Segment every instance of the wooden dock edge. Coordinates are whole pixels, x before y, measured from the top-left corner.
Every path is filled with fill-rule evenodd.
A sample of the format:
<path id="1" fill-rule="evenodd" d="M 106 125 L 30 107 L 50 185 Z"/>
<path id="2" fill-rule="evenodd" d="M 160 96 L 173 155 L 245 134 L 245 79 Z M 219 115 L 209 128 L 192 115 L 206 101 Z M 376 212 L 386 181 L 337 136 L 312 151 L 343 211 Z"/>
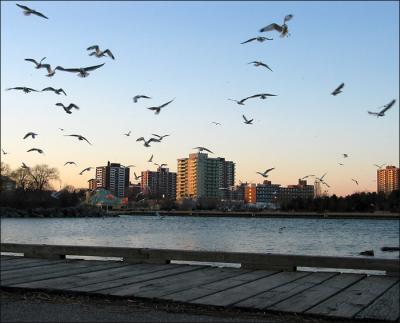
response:
<path id="1" fill-rule="evenodd" d="M 208 251 L 165 249 L 91 246 L 55 245 L 33 244 L 1 243 L 1 252 L 18 253 L 23 253 L 25 257 L 33 258 L 64 259 L 69 256 L 121 257 L 125 262 L 144 263 L 155 263 L 162 264 L 169 263 L 173 260 L 180 261 L 214 262 L 225 263 L 240 263 L 242 268 L 253 269 L 294 271 L 299 267 L 310 267 L 339 269 L 372 270 L 385 271 L 386 275 L 396 276 L 400 276 L 400 259 L 349 257 L 317 256 L 262 253 L 232 252 Z"/>

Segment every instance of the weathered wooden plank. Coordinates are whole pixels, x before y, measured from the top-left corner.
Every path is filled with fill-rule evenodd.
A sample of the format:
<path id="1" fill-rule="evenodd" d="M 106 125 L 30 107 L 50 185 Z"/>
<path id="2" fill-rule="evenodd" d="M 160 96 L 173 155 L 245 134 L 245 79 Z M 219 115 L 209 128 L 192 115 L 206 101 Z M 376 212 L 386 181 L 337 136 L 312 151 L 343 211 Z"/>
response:
<path id="1" fill-rule="evenodd" d="M 395 284 L 398 279 L 394 277 L 376 276 L 369 276 L 328 299 L 306 311 L 305 313 L 351 318 L 381 295 L 388 289 Z"/>
<path id="2" fill-rule="evenodd" d="M 323 272 L 317 272 L 313 273 L 310 273 L 306 276 L 296 280 L 283 285 L 277 287 L 270 290 L 247 299 L 238 303 L 234 304 L 235 307 L 264 309 L 288 298 L 292 296 L 316 285 L 338 274 L 339 273 Z"/>
<path id="3" fill-rule="evenodd" d="M 76 287 L 89 285 L 111 281 L 123 278 L 136 276 L 154 271 L 165 269 L 165 266 L 154 266 L 142 264 L 130 265 L 122 263 L 120 267 L 109 268 L 105 268 L 97 271 L 60 277 L 52 278 L 32 283 L 31 287 L 37 286 L 39 288 L 65 290 L 69 290 Z"/>
<path id="4" fill-rule="evenodd" d="M 109 263 L 101 262 L 98 264 L 69 264 L 69 266 L 60 268 L 59 270 L 53 270 L 42 272 L 38 272 L 33 275 L 29 275 L 21 276 L 9 279 L 3 280 L 1 284 L 5 286 L 12 286 L 21 287 L 28 286 L 32 282 L 43 280 L 56 277 L 68 276 L 74 274 L 83 273 L 87 272 L 100 270 L 104 268 L 109 268 L 116 267 L 120 266 L 120 263 Z"/>
<path id="5" fill-rule="evenodd" d="M 110 281 L 97 283 L 86 286 L 81 286 L 69 289 L 72 291 L 93 292 L 103 294 L 108 294 L 116 289 L 122 288 L 127 285 L 159 278 L 167 277 L 171 275 L 175 275 L 184 272 L 194 270 L 192 267 L 195 266 L 183 265 L 176 265 L 171 264 L 167 265 L 153 265 L 156 266 L 169 266 L 169 268 L 167 269 L 139 275 L 132 277 L 123 277 L 123 278 Z M 196 270 L 198 267 L 196 265 Z"/>
<path id="6" fill-rule="evenodd" d="M 218 279 L 222 279 L 236 274 L 235 270 L 221 268 L 207 267 L 195 271 L 187 272 L 165 278 L 153 280 L 149 282 L 144 282 L 132 285 L 123 290 L 116 291 L 111 295 L 134 295 L 140 297 L 159 298 L 163 295 L 182 290 L 182 288 L 189 288 L 195 286 L 197 286 L 202 283 L 212 282 Z"/>
<path id="7" fill-rule="evenodd" d="M 175 300 L 176 301 L 187 302 L 209 295 L 222 291 L 257 280 L 276 273 L 277 272 L 265 271 L 259 271 L 261 270 L 253 271 L 245 270 L 241 269 L 242 274 L 232 277 L 211 283 L 205 284 L 201 286 L 194 287 L 187 290 L 180 291 L 163 296 L 163 299 Z"/>
<path id="8" fill-rule="evenodd" d="M 266 291 L 278 286 L 300 278 L 308 274 L 304 272 L 280 272 L 270 276 L 223 291 L 207 296 L 197 299 L 190 303 L 213 305 L 218 306 L 229 306 L 233 304 L 241 301 L 250 297 Z"/>
<path id="9" fill-rule="evenodd" d="M 3 256 L 3 254 L 0 258 L 1 263 L 2 262 L 6 262 L 6 261 L 18 259 L 23 258 L 22 256 Z"/>
<path id="10" fill-rule="evenodd" d="M 319 284 L 293 296 L 285 300 L 267 308 L 269 310 L 283 311 L 290 312 L 295 312 L 299 313 L 303 312 L 334 295 L 349 286 L 364 278 L 366 275 L 354 274 L 341 274 L 333 277 Z"/>
<path id="11" fill-rule="evenodd" d="M 395 321 L 400 319 L 400 292 L 399 288 L 400 284 L 397 283 L 389 289 L 382 295 L 379 297 L 371 304 L 360 312 L 354 317 L 364 319 L 373 319 L 380 320 Z"/>
<path id="12" fill-rule="evenodd" d="M 194 250 L 182 250 L 160 249 L 108 247 L 90 246 L 41 245 L 37 244 L 21 244 L 3 243 L 0 246 L 2 252 L 11 252 L 29 254 L 44 257 L 56 257 L 66 255 L 100 256 L 109 257 L 122 257 L 128 259 L 136 259 L 150 262 L 154 260 L 159 261 L 179 260 L 188 261 L 222 262 L 231 263 L 239 263 L 254 266 L 272 266 L 275 268 L 292 268 L 297 266 L 308 267 L 343 268 L 356 269 L 379 270 L 388 271 L 392 273 L 398 273 L 400 268 L 400 264 L 398 260 L 394 259 L 388 259 L 353 257 L 343 257 L 321 256 L 297 255 L 233 252 L 204 251 Z"/>
<path id="13" fill-rule="evenodd" d="M 20 269 L 37 267 L 40 266 L 56 264 L 65 262 L 65 260 L 58 260 L 50 261 L 46 259 L 34 259 L 26 258 L 25 261 L 18 261 L 13 261 L 12 264 L 10 263 L 5 264 L 0 267 L 1 268 L 1 272 L 4 273 L 8 271 L 15 271 Z"/>

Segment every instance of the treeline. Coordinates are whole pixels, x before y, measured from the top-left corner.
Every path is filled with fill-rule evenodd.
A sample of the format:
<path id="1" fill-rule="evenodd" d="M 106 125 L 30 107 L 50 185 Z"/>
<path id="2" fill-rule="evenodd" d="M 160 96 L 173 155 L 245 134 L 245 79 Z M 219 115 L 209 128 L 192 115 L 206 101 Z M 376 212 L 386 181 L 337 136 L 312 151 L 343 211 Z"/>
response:
<path id="1" fill-rule="evenodd" d="M 387 195 L 383 193 L 377 193 L 375 192 L 371 193 L 367 192 L 357 193 L 343 197 L 339 197 L 335 195 L 322 197 L 311 199 L 294 199 L 281 205 L 281 210 L 286 211 L 300 211 L 323 212 L 325 211 L 330 212 L 373 212 L 377 211 L 400 212 L 400 191 L 396 190 Z"/>

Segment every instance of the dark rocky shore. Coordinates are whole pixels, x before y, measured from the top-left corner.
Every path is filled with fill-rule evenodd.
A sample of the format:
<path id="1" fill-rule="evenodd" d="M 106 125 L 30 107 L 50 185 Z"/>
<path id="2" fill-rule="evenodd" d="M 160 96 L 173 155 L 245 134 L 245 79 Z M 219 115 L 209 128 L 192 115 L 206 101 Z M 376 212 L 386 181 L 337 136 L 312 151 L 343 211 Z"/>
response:
<path id="1" fill-rule="evenodd" d="M 60 218 L 67 217 L 71 218 L 84 217 L 100 217 L 109 216 L 113 217 L 118 215 L 107 214 L 104 210 L 97 208 L 82 206 L 76 207 L 54 208 L 42 208 L 18 209 L 7 207 L 0 207 L 0 217 L 5 218 Z"/>

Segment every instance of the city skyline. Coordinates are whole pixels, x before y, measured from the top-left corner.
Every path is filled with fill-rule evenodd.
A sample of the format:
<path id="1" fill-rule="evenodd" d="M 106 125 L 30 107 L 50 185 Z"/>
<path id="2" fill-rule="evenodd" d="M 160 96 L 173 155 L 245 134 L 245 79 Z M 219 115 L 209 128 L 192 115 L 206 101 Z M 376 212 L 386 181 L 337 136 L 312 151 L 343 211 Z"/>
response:
<path id="1" fill-rule="evenodd" d="M 94 170 L 78 175 L 83 168 L 101 166 L 108 160 L 126 165 L 135 164 L 133 170 L 150 169 L 147 161 L 153 153 L 155 163 L 166 163 L 171 171 L 177 171 L 177 159 L 194 152 L 193 147 L 204 146 L 214 151 L 213 157 L 223 157 L 236 163 L 236 181 L 257 183 L 263 180 L 256 172 L 275 167 L 268 180 L 288 186 L 307 174 L 326 175 L 330 194 L 346 195 L 358 191 L 376 191 L 376 168 L 373 164 L 399 165 L 399 116 L 398 97 L 399 19 L 397 2 L 336 3 L 282 2 L 173 3 L 107 2 L 52 3 L 40 2 L 18 2 L 44 13 L 50 20 L 34 16 L 24 17 L 14 2 L 2 2 L 1 78 L 2 88 L 1 147 L 10 154 L 0 156 L 2 161 L 17 169 L 23 161 L 30 166 L 43 163 L 59 168 L 63 185 L 87 187 L 87 181 L 94 177 Z M 73 67 L 106 64 L 82 80 L 73 74 L 58 71 L 53 78 L 46 78 L 44 70 L 37 70 L 24 58 L 43 58 L 53 66 Z M 290 37 L 281 38 L 274 32 L 258 34 L 258 29 L 269 23 L 281 23 L 285 14 L 294 14 L 289 24 Z M 46 87 L 63 88 L 68 96 L 47 92 L 26 94 L 4 89 L 23 85 L 39 90 Z M 116 59 L 90 57 L 85 48 L 95 44 L 112 51 Z M 263 91 L 279 95 L 268 99 L 250 101 L 243 107 L 227 99 L 240 99 Z M 171 135 L 147 148 L 135 140 L 140 137 L 150 138 L 152 133 Z M 367 114 L 367 110 L 376 111 L 393 99 L 398 100 L 382 119 Z M 58 102 L 77 104 L 81 109 L 69 115 L 54 105 Z M 239 44 L 248 39 L 259 35 L 273 37 L 273 42 Z M 177 98 L 157 115 L 145 108 L 167 102 Z M 67 137 L 62 134 L 83 134 L 93 145 Z M 274 72 L 247 63 L 257 60 L 265 61 Z M 101 27 L 84 18 L 85 14 L 98 21 L 112 20 Z M 331 92 L 342 82 L 346 83 L 341 94 L 332 97 Z M 144 94 L 153 98 L 133 103 L 132 96 Z M 39 134 L 35 139 L 21 139 L 29 130 Z M 252 126 L 243 124 L 242 113 L 255 122 Z M 25 151 L 34 147 L 44 149 L 45 155 Z M 69 160 L 77 161 L 78 166 L 63 164 Z M 355 185 L 351 178 L 357 178 L 359 185 Z"/>

